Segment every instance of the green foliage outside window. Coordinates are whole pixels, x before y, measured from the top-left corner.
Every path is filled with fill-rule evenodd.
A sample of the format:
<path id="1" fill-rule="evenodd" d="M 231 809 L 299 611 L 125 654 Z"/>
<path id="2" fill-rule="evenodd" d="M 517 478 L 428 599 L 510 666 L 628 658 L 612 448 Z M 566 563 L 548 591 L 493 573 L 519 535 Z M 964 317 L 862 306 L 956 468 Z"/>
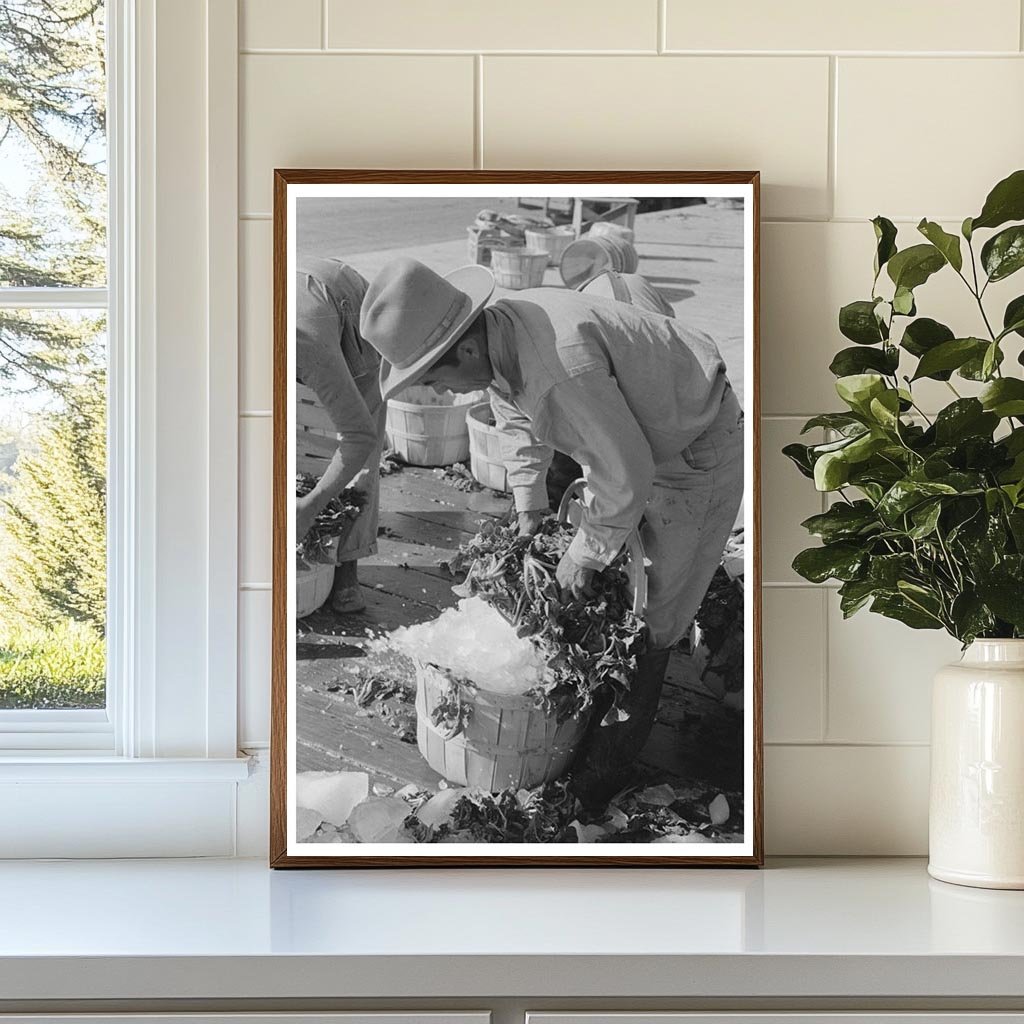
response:
<path id="1" fill-rule="evenodd" d="M 106 383 L 102 317 L 0 307 L 0 707 L 92 707 L 104 704 Z M 0 301 L 3 288 L 69 288 L 106 284 L 106 69 L 103 0 L 1 0 L 0 5 Z"/>

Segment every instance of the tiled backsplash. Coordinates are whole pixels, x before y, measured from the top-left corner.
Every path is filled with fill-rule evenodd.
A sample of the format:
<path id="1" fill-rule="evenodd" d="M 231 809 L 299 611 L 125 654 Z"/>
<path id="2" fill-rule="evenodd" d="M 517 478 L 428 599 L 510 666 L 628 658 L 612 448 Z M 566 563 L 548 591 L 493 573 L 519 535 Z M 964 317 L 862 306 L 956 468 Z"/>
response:
<path id="1" fill-rule="evenodd" d="M 927 845 L 928 689 L 934 668 L 958 655 L 956 642 L 864 614 L 842 622 L 833 590 L 805 585 L 788 565 L 806 538 L 798 522 L 822 508 L 821 499 L 778 454 L 810 413 L 835 406 L 828 363 L 840 340 L 834 323 L 839 305 L 868 294 L 873 236 L 866 219 L 880 212 L 897 220 L 905 237 L 922 216 L 954 222 L 976 211 L 989 185 L 1024 162 L 1024 63 L 1019 0 L 862 2 L 852 7 L 795 0 L 765 6 L 742 0 L 526 0 L 503 4 L 466 0 L 241 0 L 241 326 L 241 723 L 242 746 L 266 744 L 269 691 L 271 177 L 274 166 L 761 169 L 763 186 L 762 339 L 764 629 L 767 847 L 770 853 L 923 853 Z M 974 322 L 970 299 L 941 274 L 917 293 L 922 312 L 970 327 Z M 943 404 L 944 394 L 936 389 L 925 404 Z"/>

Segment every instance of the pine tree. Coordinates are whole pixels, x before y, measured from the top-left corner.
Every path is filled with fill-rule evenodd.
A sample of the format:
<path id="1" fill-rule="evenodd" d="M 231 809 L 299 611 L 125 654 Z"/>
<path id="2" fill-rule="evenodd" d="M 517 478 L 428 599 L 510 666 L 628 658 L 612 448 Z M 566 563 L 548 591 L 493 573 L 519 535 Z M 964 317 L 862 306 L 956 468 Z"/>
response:
<path id="1" fill-rule="evenodd" d="M 71 618 L 102 633 L 105 627 L 105 404 L 101 323 L 94 317 L 0 308 L 0 395 L 34 394 L 26 408 L 37 410 L 33 445 L 20 453 L 0 492 L 0 623 L 58 627 Z M 106 97 L 103 0 L 0 0 L 0 156 L 7 167 L 22 168 L 21 182 L 0 184 L 0 287 L 78 287 L 105 284 L 106 169 L 105 164 Z"/>
<path id="2" fill-rule="evenodd" d="M 24 195 L 16 195 L 0 184 L 0 287 L 45 287 L 102 285 L 105 281 L 106 174 L 104 141 L 106 124 L 103 0 L 1 0 L 0 5 L 0 147 L 9 160 L 28 169 L 34 180 Z M 60 318 L 9 309 L 0 311 L 0 383 L 11 381 L 20 389 L 44 389 L 65 396 L 73 392 L 97 354 L 88 337 L 66 327 Z"/>
<path id="3" fill-rule="evenodd" d="M 0 555 L 5 569 L 0 580 L 0 602 L 5 620 L 52 627 L 69 618 L 89 624 L 102 635 L 105 628 L 105 465 L 106 423 L 103 378 L 98 376 L 80 387 L 65 411 L 57 413 L 35 441 L 34 450 L 19 456 L 11 484 L 0 500 Z"/>

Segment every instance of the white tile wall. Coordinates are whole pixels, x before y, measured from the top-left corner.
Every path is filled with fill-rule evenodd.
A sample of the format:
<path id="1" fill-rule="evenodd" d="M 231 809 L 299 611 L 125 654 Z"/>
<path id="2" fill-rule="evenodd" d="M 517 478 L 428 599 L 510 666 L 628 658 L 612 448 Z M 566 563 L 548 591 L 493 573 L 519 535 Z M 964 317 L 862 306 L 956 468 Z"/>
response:
<path id="1" fill-rule="evenodd" d="M 824 6 L 819 0 L 786 0 L 782 3 L 758 4 L 743 0 L 717 0 L 713 3 L 696 3 L 691 0 L 667 0 L 666 23 L 666 46 L 668 50 L 833 51 L 1015 51 L 1020 11 L 1017 0 L 982 0 L 971 4 L 938 0 L 862 0 L 855 4 L 830 3 Z"/>
<path id="2" fill-rule="evenodd" d="M 287 0 L 287 16 L 283 16 L 284 10 L 281 0 L 240 0 L 239 41 L 242 49 L 285 48 L 319 49 L 322 42 L 322 0 Z"/>
<path id="3" fill-rule="evenodd" d="M 482 77 L 483 157 L 485 167 L 685 168 L 690 169 L 761 168 L 765 214 L 775 217 L 822 217 L 828 210 L 828 60 L 824 57 L 765 58 L 761 57 L 557 57 L 484 57 Z"/>
<path id="4" fill-rule="evenodd" d="M 869 294 L 873 236 L 866 218 L 880 212 L 896 219 L 907 236 L 923 214 L 951 225 L 977 210 L 989 185 L 1024 161 L 1024 72 L 1020 0 L 976 0 L 972 4 L 865 0 L 851 8 L 799 0 L 760 5 L 734 0 L 697 4 L 684 0 L 566 0 L 561 4 L 448 1 L 443 7 L 406 0 L 289 0 L 241 0 L 241 409 L 247 414 L 270 408 L 270 197 L 273 166 L 760 168 L 764 187 L 762 349 L 766 784 L 766 845 L 771 853 L 922 853 L 927 845 L 928 681 L 936 666 L 956 656 L 957 645 L 939 634 L 910 631 L 872 615 L 842 621 L 833 590 L 807 586 L 788 566 L 806 540 L 797 523 L 821 508 L 821 499 L 779 454 L 808 413 L 836 406 L 827 362 L 842 343 L 834 326 L 839 305 Z M 267 740 L 269 593 L 258 588 L 270 581 L 270 420 L 244 414 L 241 427 L 240 731 L 255 746 Z M 949 274 L 937 276 L 917 293 L 921 311 L 973 334 L 978 313 Z M 932 409 L 949 393 L 938 387 L 925 400 Z"/>
<path id="5" fill-rule="evenodd" d="M 505 50 L 570 50 L 657 51 L 657 0 L 537 0 L 517 0 L 513 8 L 471 0 L 447 0 L 442 4 L 411 0 L 328 0 L 328 44 L 331 48 L 500 51 Z"/>
<path id="6" fill-rule="evenodd" d="M 932 220 L 957 219 L 977 212 L 988 189 L 997 180 L 1020 166 L 1024 147 L 1024 62 L 1019 58 L 957 58 L 945 57 L 898 60 L 874 58 L 840 58 L 837 68 L 837 143 L 835 211 L 838 216 L 871 217 L 883 209 L 891 216 L 918 219 L 925 211 Z M 889 140 L 884 129 L 894 115 L 901 125 Z"/>

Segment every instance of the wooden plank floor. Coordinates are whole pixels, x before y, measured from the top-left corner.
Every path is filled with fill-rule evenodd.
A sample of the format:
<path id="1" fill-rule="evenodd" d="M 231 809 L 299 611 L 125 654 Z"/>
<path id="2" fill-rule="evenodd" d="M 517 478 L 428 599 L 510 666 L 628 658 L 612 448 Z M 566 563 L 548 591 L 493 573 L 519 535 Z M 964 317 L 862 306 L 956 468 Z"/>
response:
<path id="1" fill-rule="evenodd" d="M 342 616 L 325 608 L 300 622 L 297 640 L 297 770 L 364 770 L 382 794 L 414 783 L 419 788 L 436 789 L 441 778 L 424 763 L 415 744 L 415 717 L 408 664 L 374 645 L 371 638 L 401 626 L 429 620 L 458 601 L 451 591 L 452 579 L 439 567 L 488 520 L 508 514 L 509 499 L 488 490 L 466 493 L 445 485 L 432 470 L 411 467 L 382 478 L 378 554 L 360 563 L 360 577 L 368 607 L 363 614 Z M 739 717 L 707 694 L 685 655 L 674 652 L 658 720 L 641 760 L 654 781 L 680 780 L 712 790 L 736 790 L 742 788 L 742 728 Z M 387 691 L 383 698 L 372 695 L 382 687 Z"/>

